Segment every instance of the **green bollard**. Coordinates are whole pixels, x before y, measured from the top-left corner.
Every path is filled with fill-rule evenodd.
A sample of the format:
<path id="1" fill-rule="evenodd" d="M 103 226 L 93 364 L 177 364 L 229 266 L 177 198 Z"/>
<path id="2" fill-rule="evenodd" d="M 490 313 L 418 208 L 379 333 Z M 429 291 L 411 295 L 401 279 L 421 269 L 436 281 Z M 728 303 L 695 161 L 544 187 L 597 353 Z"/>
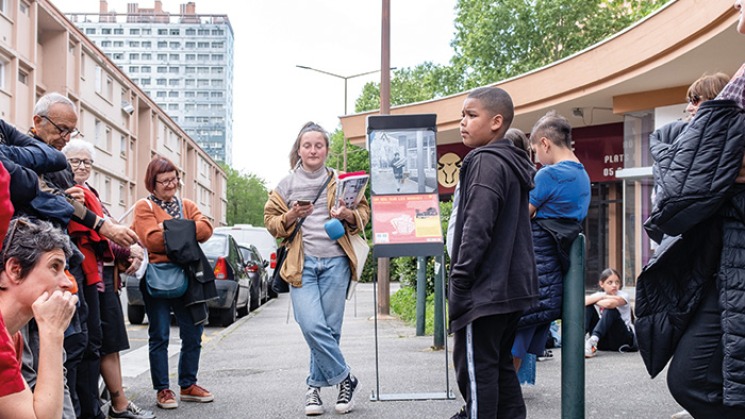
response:
<path id="1" fill-rule="evenodd" d="M 443 349 L 445 341 L 444 312 L 444 275 L 444 253 L 436 257 L 435 269 L 434 298 L 434 341 L 433 348 L 437 350 Z"/>
<path id="2" fill-rule="evenodd" d="M 562 419 L 585 419 L 585 371 L 584 348 L 584 287 L 585 265 L 585 236 L 581 233 L 572 244 L 570 252 L 570 267 L 564 279 L 563 308 L 563 313 L 561 329 L 562 337 L 562 362 L 561 369 Z"/>
<path id="3" fill-rule="evenodd" d="M 425 336 L 426 312 L 426 257 L 417 257 L 417 285 L 416 289 L 417 293 L 416 298 L 416 336 Z"/>

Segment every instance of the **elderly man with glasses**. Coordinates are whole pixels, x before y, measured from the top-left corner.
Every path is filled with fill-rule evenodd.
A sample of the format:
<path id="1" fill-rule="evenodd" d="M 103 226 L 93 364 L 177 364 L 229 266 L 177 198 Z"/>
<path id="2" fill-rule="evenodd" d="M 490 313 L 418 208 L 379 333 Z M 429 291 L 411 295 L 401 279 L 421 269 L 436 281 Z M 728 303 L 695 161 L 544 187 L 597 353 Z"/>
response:
<path id="1" fill-rule="evenodd" d="M 100 371 L 100 352 L 102 337 L 100 313 L 97 285 L 88 282 L 81 263 L 75 263 L 71 260 L 69 269 L 75 278 L 81 295 L 81 302 L 77 312 L 81 327 L 81 332 L 66 336 L 65 343 L 68 359 L 65 365 L 68 371 L 67 377 L 76 414 L 78 418 L 102 419 L 105 415 L 101 411 L 98 390 L 98 379 Z M 68 166 L 64 169 L 56 172 L 46 173 L 42 176 L 42 190 L 57 194 L 64 194 L 74 209 L 71 220 L 89 228 L 124 247 L 128 247 L 136 243 L 137 235 L 126 226 L 115 224 L 111 219 L 102 217 L 84 206 L 85 198 L 84 192 L 75 182 L 72 167 Z M 30 130 L 31 136 L 58 150 L 62 150 L 72 137 L 82 137 L 77 127 L 78 117 L 76 106 L 70 99 L 58 93 L 50 93 L 40 98 L 34 107 L 33 126 Z"/>

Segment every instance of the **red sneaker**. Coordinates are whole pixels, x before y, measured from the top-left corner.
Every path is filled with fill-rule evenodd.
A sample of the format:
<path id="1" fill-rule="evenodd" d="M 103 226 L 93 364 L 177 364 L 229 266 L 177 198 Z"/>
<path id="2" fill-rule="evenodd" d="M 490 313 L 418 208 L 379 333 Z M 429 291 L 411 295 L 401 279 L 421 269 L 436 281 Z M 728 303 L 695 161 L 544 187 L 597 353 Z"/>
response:
<path id="1" fill-rule="evenodd" d="M 215 399 L 212 393 L 196 384 L 194 384 L 186 388 L 181 388 L 180 395 L 181 400 L 187 402 L 198 402 L 202 403 L 211 402 Z"/>

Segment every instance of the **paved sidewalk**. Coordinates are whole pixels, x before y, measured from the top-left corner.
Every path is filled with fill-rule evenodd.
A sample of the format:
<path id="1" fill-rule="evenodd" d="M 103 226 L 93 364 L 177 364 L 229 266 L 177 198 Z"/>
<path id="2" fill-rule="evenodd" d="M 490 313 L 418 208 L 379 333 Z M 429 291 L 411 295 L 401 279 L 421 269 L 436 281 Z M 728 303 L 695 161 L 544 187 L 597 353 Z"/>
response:
<path id="1" fill-rule="evenodd" d="M 155 407 L 155 393 L 151 389 L 149 373 L 144 373 L 126 383 L 128 394 L 142 407 L 155 410 L 159 418 L 305 418 L 303 413 L 308 351 L 298 327 L 288 310 L 289 295 L 282 295 L 205 343 L 202 355 L 199 383 L 215 393 L 215 402 L 203 405 L 182 403 L 177 410 L 165 411 Z M 457 389 L 450 355 L 446 358 L 444 352 L 431 350 L 432 336 L 416 337 L 414 328 L 396 320 L 378 320 L 380 355 L 380 391 L 382 395 L 410 393 L 446 392 L 445 370 L 449 375 L 449 384 L 456 400 L 404 401 L 371 401 L 370 397 L 376 386 L 375 351 L 372 284 L 361 284 L 357 289 L 357 299 L 348 302 L 342 340 L 342 347 L 348 362 L 361 382 L 354 411 L 346 416 L 353 418 L 448 418 L 458 410 L 463 403 Z M 668 393 L 663 374 L 652 381 L 648 376 L 639 355 L 601 352 L 597 357 L 586 361 L 586 418 L 667 418 L 681 410 Z M 529 418 L 554 419 L 561 417 L 561 350 L 554 350 L 554 359 L 538 363 L 537 386 L 523 387 Z M 321 393 L 327 416 L 334 417 L 333 406 L 337 394 L 336 389 L 324 388 Z M 170 359 L 172 389 L 178 389 L 176 375 L 177 356 Z"/>

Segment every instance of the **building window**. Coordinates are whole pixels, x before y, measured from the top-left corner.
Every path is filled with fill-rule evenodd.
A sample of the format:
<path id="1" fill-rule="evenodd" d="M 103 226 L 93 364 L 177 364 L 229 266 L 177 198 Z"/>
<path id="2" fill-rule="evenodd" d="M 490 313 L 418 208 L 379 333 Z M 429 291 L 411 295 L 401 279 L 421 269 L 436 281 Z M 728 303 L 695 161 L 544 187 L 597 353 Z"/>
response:
<path id="1" fill-rule="evenodd" d="M 212 67 L 211 69 L 211 73 L 214 74 L 223 74 L 223 67 Z"/>
<path id="2" fill-rule="evenodd" d="M 172 49 L 177 49 L 181 48 L 181 43 L 179 42 L 170 42 L 169 47 Z"/>
<path id="3" fill-rule="evenodd" d="M 157 91 L 156 93 L 156 97 L 159 98 L 165 98 L 167 95 L 168 94 L 164 91 Z"/>
<path id="4" fill-rule="evenodd" d="M 200 87 L 205 87 L 209 86 L 209 80 L 205 79 L 198 79 L 197 82 L 197 86 Z"/>
<path id="5" fill-rule="evenodd" d="M 194 67 L 187 67 L 189 66 L 185 67 L 185 74 L 195 74 L 196 72 L 196 68 Z"/>
<path id="6" fill-rule="evenodd" d="M 166 29 L 158 29 L 157 34 L 160 35 L 166 35 L 168 34 L 168 30 Z"/>
<path id="7" fill-rule="evenodd" d="M 22 1 L 21 1 L 19 5 L 19 9 L 21 14 L 28 15 L 29 11 L 29 7 L 30 7 L 26 2 Z"/>
<path id="8" fill-rule="evenodd" d="M 115 60 L 122 60 L 124 58 L 124 54 L 122 53 L 113 53 L 112 55 L 112 59 Z"/>
<path id="9" fill-rule="evenodd" d="M 113 34 L 118 35 L 123 35 L 124 33 L 123 28 L 115 28 L 114 27 Z"/>
<path id="10" fill-rule="evenodd" d="M 185 82 L 185 86 L 190 87 L 190 86 L 192 87 L 196 85 L 195 80 L 193 79 L 186 79 Z"/>
<path id="11" fill-rule="evenodd" d="M 118 48 L 122 48 L 124 45 L 123 41 L 114 41 L 113 44 L 113 46 Z"/>
<path id="12" fill-rule="evenodd" d="M 140 29 L 136 28 L 133 28 L 129 29 L 129 34 L 132 35 L 139 35 L 140 33 Z"/>
<path id="13" fill-rule="evenodd" d="M 169 56 L 169 60 L 174 61 L 178 61 L 180 58 L 179 54 L 170 54 Z"/>
<path id="14" fill-rule="evenodd" d="M 106 48 L 111 46 L 111 41 L 101 41 L 101 46 L 102 48 Z"/>
<path id="15" fill-rule="evenodd" d="M 212 44 L 212 48 L 220 49 L 224 48 L 224 43 L 222 42 L 213 42 Z"/>
<path id="16" fill-rule="evenodd" d="M 169 111 L 178 110 L 178 104 L 176 103 L 169 103 L 168 105 L 168 109 Z"/>
<path id="17" fill-rule="evenodd" d="M 175 87 L 179 86 L 180 82 L 180 80 L 178 79 L 169 79 L 168 83 L 169 85 L 170 86 Z M 178 92 L 176 91 L 170 93 L 175 93 L 175 96 L 168 95 L 170 96 L 168 97 L 178 97 Z"/>
<path id="18" fill-rule="evenodd" d="M 145 48 L 152 48 L 152 42 L 150 41 L 143 41 L 141 44 L 142 47 Z"/>
<path id="19" fill-rule="evenodd" d="M 129 55 L 129 59 L 132 60 L 139 60 L 140 56 L 140 54 L 138 53 L 130 53 Z"/>
<path id="20" fill-rule="evenodd" d="M 165 61 L 167 58 L 167 54 L 163 53 L 160 53 L 156 55 L 158 61 Z"/>
<path id="21" fill-rule="evenodd" d="M 131 73 L 138 73 L 140 68 L 137 66 L 129 66 L 128 68 L 128 72 Z"/>
<path id="22" fill-rule="evenodd" d="M 200 48 L 209 48 L 209 42 L 198 42 L 197 47 Z"/>
<path id="23" fill-rule="evenodd" d="M 120 139 L 120 156 L 124 158 L 126 158 L 128 146 L 127 148 L 127 141 L 125 136 L 121 134 Z M 121 190 L 120 193 L 121 195 Z"/>
<path id="24" fill-rule="evenodd" d="M 179 92 L 177 91 L 169 91 L 168 93 L 168 97 L 171 98 L 178 98 L 179 96 Z"/>
<path id="25" fill-rule="evenodd" d="M 204 74 L 209 74 L 209 68 L 207 67 L 198 67 L 197 69 L 197 73 L 201 75 Z"/>
<path id="26" fill-rule="evenodd" d="M 180 30 L 178 29 L 170 29 L 170 35 L 173 36 L 179 36 L 180 34 Z"/>
<path id="27" fill-rule="evenodd" d="M 152 32 L 151 28 L 142 28 L 141 31 L 142 31 L 142 35 L 151 35 L 152 33 Z"/>
<path id="28" fill-rule="evenodd" d="M 0 56 L 0 88 L 5 89 L 6 87 L 6 72 L 8 71 L 9 65 L 9 60 L 8 60 L 4 57 Z"/>
<path id="29" fill-rule="evenodd" d="M 23 70 L 20 70 L 19 68 L 18 75 L 18 81 L 23 84 L 26 85 L 28 85 L 28 73 Z"/>
<path id="30" fill-rule="evenodd" d="M 159 41 L 157 44 L 157 48 L 167 48 L 168 44 L 166 41 Z"/>
<path id="31" fill-rule="evenodd" d="M 211 82 L 211 86 L 214 87 L 222 87 L 223 85 L 223 80 L 219 79 L 212 79 Z"/>
<path id="32" fill-rule="evenodd" d="M 151 71 L 151 67 L 149 66 L 142 66 L 141 68 L 141 72 L 146 73 L 150 73 Z"/>
<path id="33" fill-rule="evenodd" d="M 167 71 L 167 67 L 163 66 L 159 66 L 156 71 L 158 72 L 156 73 L 166 73 Z"/>
<path id="34" fill-rule="evenodd" d="M 198 60 L 201 61 L 208 61 L 209 59 L 209 54 L 198 54 Z"/>
<path id="35" fill-rule="evenodd" d="M 195 96 L 195 92 L 193 91 L 188 91 L 184 92 L 184 97 L 187 98 L 194 98 Z"/>
<path id="36" fill-rule="evenodd" d="M 184 104 L 184 110 L 187 111 L 191 111 L 195 110 L 195 104 L 193 103 L 188 103 Z"/>
<path id="37" fill-rule="evenodd" d="M 196 35 L 196 30 L 193 28 L 187 28 L 185 31 L 185 35 L 188 36 L 192 36 Z"/>
<path id="38" fill-rule="evenodd" d="M 101 34 L 104 35 L 110 35 L 112 32 L 111 28 L 102 28 L 101 30 Z"/>
<path id="39" fill-rule="evenodd" d="M 196 59 L 196 55 L 194 54 L 186 54 L 185 57 L 186 61 L 194 61 Z"/>
<path id="40" fill-rule="evenodd" d="M 212 35 L 215 36 L 223 36 L 224 34 L 224 30 L 220 29 L 213 29 L 212 31 Z"/>
<path id="41" fill-rule="evenodd" d="M 156 85 L 161 86 L 165 86 L 166 84 L 166 79 L 164 78 L 160 78 L 156 79 Z"/>
<path id="42" fill-rule="evenodd" d="M 224 59 L 224 55 L 222 54 L 212 54 L 211 58 L 213 62 L 214 61 L 223 61 Z"/>
<path id="43" fill-rule="evenodd" d="M 194 49 L 195 47 L 195 42 L 186 42 L 185 44 L 185 48 L 188 49 Z"/>
<path id="44" fill-rule="evenodd" d="M 223 96 L 223 92 L 210 92 L 210 96 L 213 98 L 222 98 Z"/>
<path id="45" fill-rule="evenodd" d="M 151 79 L 149 78 L 142 78 L 140 84 L 143 86 L 147 86 L 151 85 Z"/>
<path id="46" fill-rule="evenodd" d="M 129 47 L 135 48 L 139 48 L 140 46 L 140 42 L 138 41 L 129 41 L 128 43 Z"/>
<path id="47" fill-rule="evenodd" d="M 169 73 L 172 74 L 179 74 L 179 67 L 175 66 L 170 66 L 168 70 Z"/>
<path id="48" fill-rule="evenodd" d="M 197 97 L 201 98 L 205 98 L 209 97 L 209 92 L 205 91 L 201 91 L 197 93 Z"/>
<path id="49" fill-rule="evenodd" d="M 85 33 L 87 35 L 95 35 L 96 33 L 96 29 L 94 28 L 86 28 Z"/>

